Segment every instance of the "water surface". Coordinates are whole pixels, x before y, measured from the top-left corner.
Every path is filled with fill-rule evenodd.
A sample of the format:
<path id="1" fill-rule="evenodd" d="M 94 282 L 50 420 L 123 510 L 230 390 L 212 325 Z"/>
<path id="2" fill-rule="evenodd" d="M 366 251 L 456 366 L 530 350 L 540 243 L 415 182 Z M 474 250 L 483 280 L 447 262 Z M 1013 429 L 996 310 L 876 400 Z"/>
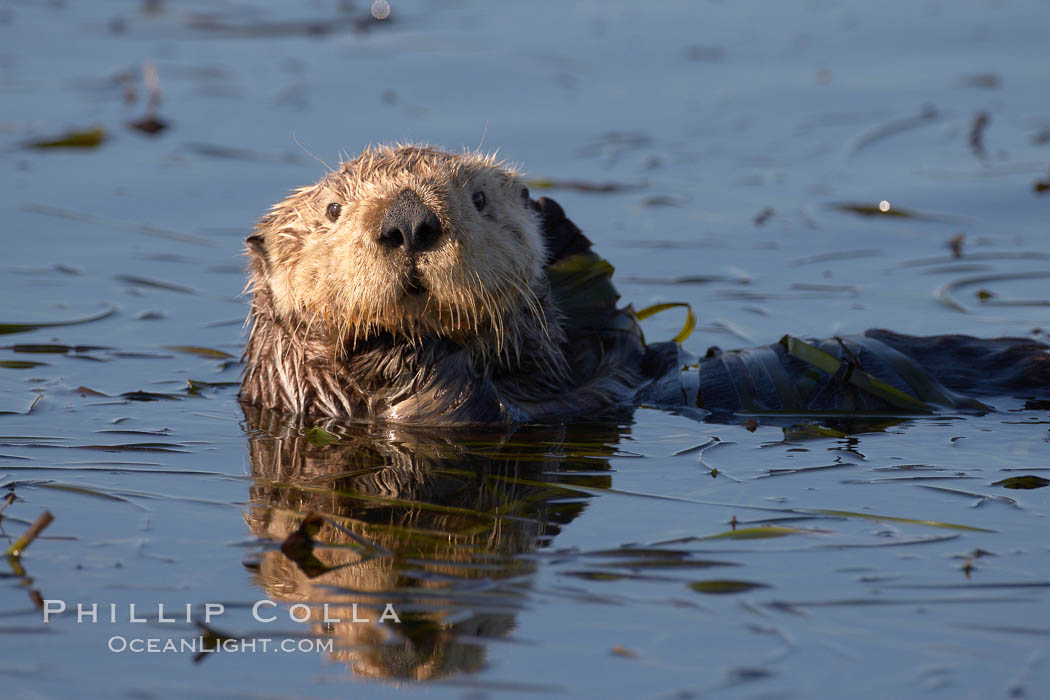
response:
<path id="1" fill-rule="evenodd" d="M 1035 193 L 1050 164 L 1050 82 L 1045 35 L 1050 9 L 1041 2 L 569 3 L 393 2 L 389 20 L 374 21 L 365 2 L 15 2 L 0 9 L 1 188 L 4 229 L 1 323 L 93 322 L 5 334 L 0 353 L 0 480 L 18 499 L 3 511 L 3 532 L 15 538 L 46 508 L 56 520 L 1 579 L 0 682 L 5 697 L 339 697 L 816 697 L 849 692 L 858 697 L 1040 697 L 1050 685 L 1048 489 L 1014 490 L 995 484 L 1011 476 L 1047 476 L 1050 413 L 1001 398 L 994 413 L 830 426 L 803 420 L 728 426 L 642 409 L 625 423 L 529 428 L 504 436 L 326 426 L 338 440 L 241 409 L 235 400 L 244 313 L 241 241 L 269 205 L 369 143 L 405 140 L 498 151 L 527 170 L 534 193 L 555 197 L 616 267 L 619 289 L 635 305 L 688 301 L 701 321 L 686 345 L 693 352 L 884 327 L 903 332 L 1048 337 L 1049 196 Z M 205 603 L 226 605 L 209 629 L 235 638 L 332 639 L 330 653 L 111 653 L 111 637 L 193 638 L 202 632 L 192 622 L 157 623 L 159 603 L 202 621 Z M 120 605 L 117 623 L 80 624 L 68 613 L 43 626 L 34 597 Z M 329 603 L 333 616 L 377 616 L 388 601 L 404 614 L 402 624 L 298 623 L 287 614 L 295 603 Z M 315 549 L 280 549 L 311 509 L 328 518 Z M 106 137 L 96 148 L 27 148 L 97 127 Z M 672 310 L 645 323 L 648 339 L 670 339 L 682 322 Z M 150 136 L 127 125 L 151 115 L 170 127 Z M 274 623 L 253 620 L 251 605 L 273 600 Z M 150 108 L 151 70 L 154 65 L 163 99 Z M 154 620 L 129 622 L 131 602 Z"/>

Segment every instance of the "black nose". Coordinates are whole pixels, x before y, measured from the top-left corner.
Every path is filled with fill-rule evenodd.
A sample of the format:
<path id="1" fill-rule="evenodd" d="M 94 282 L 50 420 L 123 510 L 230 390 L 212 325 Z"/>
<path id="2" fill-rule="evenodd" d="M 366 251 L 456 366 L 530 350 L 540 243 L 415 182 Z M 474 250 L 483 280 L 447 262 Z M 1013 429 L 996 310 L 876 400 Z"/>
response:
<path id="1" fill-rule="evenodd" d="M 399 193 L 383 219 L 379 241 L 383 245 L 391 249 L 403 249 L 406 254 L 411 255 L 428 250 L 434 246 L 441 234 L 441 226 L 437 215 L 425 205 L 416 193 L 408 188 Z"/>

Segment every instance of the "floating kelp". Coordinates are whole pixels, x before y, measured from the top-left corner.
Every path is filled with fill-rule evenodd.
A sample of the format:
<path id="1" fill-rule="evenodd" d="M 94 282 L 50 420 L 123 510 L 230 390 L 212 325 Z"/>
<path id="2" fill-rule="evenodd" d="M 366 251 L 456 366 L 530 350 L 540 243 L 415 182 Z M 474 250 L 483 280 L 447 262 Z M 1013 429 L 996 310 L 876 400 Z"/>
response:
<path id="1" fill-rule="evenodd" d="M 799 534 L 812 534 L 819 531 L 780 526 L 763 526 L 750 528 L 739 528 L 717 534 L 695 538 L 699 540 L 717 540 L 721 539 L 738 540 L 767 539 Z"/>
<path id="2" fill-rule="evenodd" d="M 1013 489 L 1034 489 L 1043 488 L 1050 485 L 1050 480 L 1036 475 L 1023 475 L 1025 476 L 1012 477 L 994 482 L 990 485 Z"/>
<path id="3" fill-rule="evenodd" d="M 135 275 L 122 274 L 115 276 L 115 280 L 136 286 L 141 286 L 164 290 L 188 294 L 197 294 L 196 290 L 185 286 L 169 282 L 157 280 Z"/>
<path id="4" fill-rule="evenodd" d="M 652 305 L 633 312 L 636 319 L 640 321 L 667 310 L 675 308 L 682 308 L 686 309 L 686 320 L 681 330 L 676 334 L 672 340 L 677 343 L 683 343 L 692 333 L 696 326 L 697 318 L 690 304 L 682 302 L 671 302 Z"/>
<path id="5" fill-rule="evenodd" d="M 882 200 L 875 204 L 861 203 L 833 203 L 826 205 L 831 209 L 866 217 L 885 217 L 923 221 L 953 223 L 961 223 L 965 221 L 957 217 L 927 214 L 905 208 L 893 206 L 886 200 Z"/>
<path id="6" fill-rule="evenodd" d="M 145 507 L 135 502 L 124 495 L 112 492 L 103 488 L 79 484 L 67 483 L 50 480 L 29 480 L 25 481 L 12 482 L 6 487 L 36 488 L 62 491 L 104 500 L 125 503 L 130 505 L 139 510 L 146 511 Z"/>
<path id="7" fill-rule="evenodd" d="M 0 323 L 0 335 L 27 332 L 44 328 L 67 326 L 89 323 L 109 317 L 116 312 L 116 306 L 111 306 L 106 310 L 91 316 L 74 320 L 42 322 L 8 323 Z"/>
<path id="8" fill-rule="evenodd" d="M 131 391 L 120 394 L 120 397 L 133 401 L 145 402 L 167 400 L 182 400 L 181 396 L 175 394 L 171 394 L 156 392 L 149 392 L 138 390 L 136 391 Z"/>
<path id="9" fill-rule="evenodd" d="M 775 214 L 775 210 L 770 207 L 766 207 L 753 218 L 753 224 L 756 226 L 762 226 L 772 218 Z"/>
<path id="10" fill-rule="evenodd" d="M 306 37 L 319 38 L 349 31 L 362 32 L 380 24 L 392 22 L 388 15 L 380 18 L 368 13 L 355 17 L 337 16 L 318 19 L 275 21 L 242 22 L 235 19 L 227 19 L 210 14 L 192 14 L 187 25 L 193 30 L 212 37 L 251 39 L 259 38 L 268 39 L 290 37 Z"/>
<path id="11" fill-rule="evenodd" d="M 50 511 L 45 510 L 33 523 L 22 536 L 12 543 L 6 551 L 6 556 L 15 558 L 19 557 L 24 551 L 40 534 L 43 530 L 47 528 L 54 519 L 54 517 Z"/>
<path id="12" fill-rule="evenodd" d="M 610 650 L 610 654 L 630 659 L 641 658 L 640 654 L 629 648 L 621 645 L 615 645 Z"/>
<path id="13" fill-rule="evenodd" d="M 959 410 L 988 411 L 988 407 L 977 400 L 959 395 L 942 385 L 913 358 L 896 349 L 890 343 L 907 337 L 873 333 L 816 341 L 812 344 L 788 335 L 773 345 L 723 352 L 710 352 L 700 363 L 698 405 L 713 411 L 741 411 L 759 414 L 774 412 L 802 415 L 810 411 L 829 415 L 839 412 L 844 417 L 860 418 L 862 414 L 891 411 L 903 414 L 933 413 L 935 405 Z"/>
<path id="14" fill-rule="evenodd" d="M 212 390 L 230 389 L 240 386 L 240 382 L 233 381 L 225 382 L 211 382 L 189 379 L 187 381 L 186 393 L 193 396 L 201 396 L 205 390 L 214 389 Z"/>
<path id="15" fill-rule="evenodd" d="M 592 552 L 583 554 L 587 557 L 600 556 L 609 560 L 588 565 L 592 567 L 639 570 L 684 570 L 739 566 L 738 563 L 718 560 L 696 559 L 688 551 L 641 548 L 636 551 L 625 547 L 622 554 L 614 549 L 599 553 Z"/>
<path id="16" fill-rule="evenodd" d="M 975 155 L 979 158 L 983 160 L 986 156 L 984 144 L 984 133 L 991 120 L 989 115 L 985 110 L 980 110 L 975 115 L 971 127 L 969 135 L 969 143 Z"/>
<path id="17" fill-rule="evenodd" d="M 720 595 L 742 593 L 757 589 L 771 587 L 767 584 L 756 582 L 722 579 L 714 580 L 696 581 L 689 584 L 689 588 L 698 593 Z"/>
<path id="18" fill-rule="evenodd" d="M 147 116 L 134 120 L 128 122 L 128 127 L 132 129 L 146 134 L 150 136 L 155 136 L 166 130 L 170 127 L 170 123 L 165 120 L 154 115 L 147 115 Z"/>
<path id="19" fill-rule="evenodd" d="M 570 570 L 559 572 L 559 575 L 571 577 L 593 582 L 611 582 L 627 580 L 640 581 L 669 581 L 674 579 L 665 577 L 631 573 L 602 571 Z"/>
<path id="20" fill-rule="evenodd" d="M 30 361 L 8 360 L 0 360 L 0 367 L 8 369 L 30 369 L 42 366 L 47 366 L 47 363 Z"/>
<path id="21" fill-rule="evenodd" d="M 898 134 L 932 124 L 940 118 L 938 110 L 932 106 L 925 106 L 918 114 L 891 121 L 877 127 L 862 135 L 855 141 L 850 150 L 851 156 L 879 141 Z"/>
<path id="22" fill-rule="evenodd" d="M 857 467 L 856 463 L 845 462 L 841 463 L 809 467 L 794 467 L 768 468 L 764 470 L 764 473 L 755 478 L 763 478 L 790 475 L 804 474 Z M 838 437 L 845 437 L 845 434 L 839 434 Z"/>
<path id="23" fill-rule="evenodd" d="M 42 354 L 57 354 L 84 353 L 114 349 L 107 346 L 81 345 L 73 346 L 60 344 L 56 344 L 36 343 L 38 344 L 18 344 L 6 346 L 0 346 L 0 350 L 8 350 L 17 353 Z"/>
<path id="24" fill-rule="evenodd" d="M 913 524 L 933 527 L 954 529 L 975 532 L 995 532 L 994 530 L 973 526 L 914 518 L 899 517 L 830 509 L 798 509 L 798 512 L 807 512 L 815 514 L 852 518 L 859 518 L 869 520 Z"/>
<path id="25" fill-rule="evenodd" d="M 201 346 L 181 345 L 164 346 L 165 349 L 180 353 L 193 355 L 207 359 L 230 359 L 236 356 L 221 350 Z"/>
<path id="26" fill-rule="evenodd" d="M 737 277 L 717 274 L 699 274 L 695 275 L 684 275 L 672 277 L 658 277 L 627 275 L 620 278 L 626 281 L 638 284 L 667 285 L 703 285 L 720 282 L 734 284 L 749 284 L 752 280 L 748 277 L 741 276 Z"/>
<path id="27" fill-rule="evenodd" d="M 644 208 L 661 207 L 679 207 L 684 205 L 687 201 L 686 199 L 669 195 L 662 195 L 658 194 L 644 197 L 640 200 L 639 205 Z"/>
<path id="28" fill-rule="evenodd" d="M 1050 174 L 1045 179 L 1036 180 L 1033 184 L 1033 189 L 1036 194 L 1042 194 L 1050 190 Z M 1050 135 L 1050 129 L 1046 132 Z"/>
<path id="29" fill-rule="evenodd" d="M 168 453 L 189 453 L 189 450 L 179 448 L 185 447 L 178 443 L 154 442 L 142 442 L 140 443 L 106 444 L 86 444 L 63 446 L 78 449 L 95 450 L 109 452 L 145 452 Z"/>
<path id="30" fill-rule="evenodd" d="M 781 338 L 780 343 L 786 350 L 788 355 L 800 360 L 829 375 L 834 376 L 846 367 L 844 379 L 858 388 L 873 394 L 893 406 L 906 411 L 927 412 L 932 411 L 932 406 L 909 395 L 862 370 L 859 360 L 839 341 L 844 350 L 849 354 L 848 360 L 849 364 L 845 365 L 834 356 L 797 338 L 786 335 Z M 923 379 L 921 369 L 914 365 L 902 364 L 906 373 L 916 372 Z M 897 361 L 901 358 L 892 357 Z"/>
<path id="31" fill-rule="evenodd" d="M 90 149 L 99 147 L 106 139 L 106 131 L 99 126 L 84 130 L 72 130 L 53 138 L 48 138 L 27 142 L 24 148 L 41 150 L 52 149 Z"/>
<path id="32" fill-rule="evenodd" d="M 576 180 L 559 180 L 543 178 L 538 178 L 527 181 L 529 188 L 540 190 L 567 189 L 587 193 L 607 194 L 641 190 L 646 186 L 644 183 L 638 184 L 619 183 L 609 182 L 601 183 Z"/>

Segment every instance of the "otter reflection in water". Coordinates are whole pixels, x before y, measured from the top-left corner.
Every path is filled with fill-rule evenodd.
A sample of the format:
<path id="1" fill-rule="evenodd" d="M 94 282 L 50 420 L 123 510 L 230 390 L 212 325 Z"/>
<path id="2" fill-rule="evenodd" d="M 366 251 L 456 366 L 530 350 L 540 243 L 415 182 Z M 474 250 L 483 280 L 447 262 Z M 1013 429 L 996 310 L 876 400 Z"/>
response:
<path id="1" fill-rule="evenodd" d="M 607 457 L 615 453 L 622 430 L 612 423 L 530 429 L 524 437 L 488 433 L 444 435 L 400 426 L 372 427 L 325 424 L 326 432 L 311 431 L 277 413 L 246 406 L 253 484 L 246 520 L 254 535 L 273 544 L 259 560 L 254 579 L 271 601 L 288 604 L 303 603 L 311 607 L 310 633 L 335 637 L 333 658 L 346 664 L 355 675 L 378 678 L 428 679 L 480 669 L 485 663 L 485 639 L 506 636 L 515 625 L 516 612 L 524 603 L 534 562 L 519 556 L 544 545 L 585 508 L 587 496 L 571 486 L 609 487 Z M 287 544 L 311 511 L 325 519 L 320 531 L 297 546 Z M 356 602 L 359 617 L 376 621 L 390 602 L 402 623 L 369 624 L 352 622 Z M 328 603 L 329 617 L 342 622 L 324 623 L 322 604 Z"/>

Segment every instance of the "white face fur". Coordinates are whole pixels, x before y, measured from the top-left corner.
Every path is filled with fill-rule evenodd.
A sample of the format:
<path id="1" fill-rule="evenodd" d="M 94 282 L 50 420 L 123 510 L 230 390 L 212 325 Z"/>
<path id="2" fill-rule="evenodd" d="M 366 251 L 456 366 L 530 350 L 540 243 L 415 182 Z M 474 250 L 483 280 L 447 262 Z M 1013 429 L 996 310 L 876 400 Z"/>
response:
<path id="1" fill-rule="evenodd" d="M 517 173 L 477 154 L 451 154 L 429 148 L 409 146 L 370 149 L 313 185 L 296 191 L 264 217 L 248 243 L 255 255 L 252 286 L 268 285 L 277 313 L 287 321 L 322 327 L 351 341 L 384 331 L 416 338 L 428 335 L 483 339 L 499 353 L 512 331 L 505 319 L 531 316 L 544 324 L 533 287 L 542 279 L 545 253 L 539 229 L 539 218 Z M 408 190 L 439 224 L 425 246 L 418 249 L 386 236 L 392 204 Z"/>

